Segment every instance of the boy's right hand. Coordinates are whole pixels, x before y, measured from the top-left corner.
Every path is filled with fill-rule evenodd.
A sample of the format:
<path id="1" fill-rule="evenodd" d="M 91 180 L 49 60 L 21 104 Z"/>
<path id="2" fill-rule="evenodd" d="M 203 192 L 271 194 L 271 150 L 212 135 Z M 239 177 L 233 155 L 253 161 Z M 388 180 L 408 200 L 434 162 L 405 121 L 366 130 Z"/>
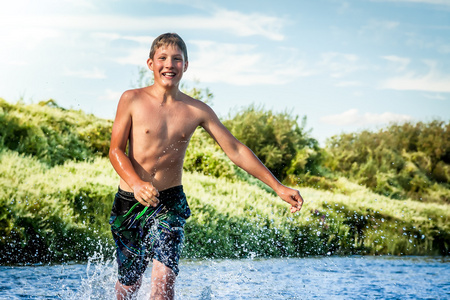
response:
<path id="1" fill-rule="evenodd" d="M 151 206 L 156 207 L 159 203 L 159 198 L 158 200 L 159 193 L 157 189 L 150 183 L 146 182 L 140 182 L 142 183 L 135 184 L 133 187 L 134 195 L 136 200 L 145 206 Z"/>
<path id="2" fill-rule="evenodd" d="M 299 191 L 285 186 L 281 184 L 281 189 L 277 191 L 278 196 L 291 205 L 290 209 L 291 213 L 294 213 L 301 210 L 304 201 Z"/>

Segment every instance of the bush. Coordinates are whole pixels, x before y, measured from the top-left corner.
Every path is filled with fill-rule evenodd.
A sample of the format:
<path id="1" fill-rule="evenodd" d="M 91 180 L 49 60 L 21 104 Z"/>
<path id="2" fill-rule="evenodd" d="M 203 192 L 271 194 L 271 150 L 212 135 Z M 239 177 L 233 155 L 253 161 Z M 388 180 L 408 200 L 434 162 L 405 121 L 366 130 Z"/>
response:
<path id="1" fill-rule="evenodd" d="M 410 134 L 411 140 L 393 138 L 374 142 L 372 138 L 351 136 L 351 143 L 338 143 L 331 153 L 320 153 L 315 140 L 311 139 L 291 121 L 296 118 L 268 113 L 255 113 L 254 109 L 249 111 L 249 117 L 241 116 L 249 125 L 252 118 L 270 138 L 266 142 L 287 143 L 279 158 L 287 157 L 291 148 L 296 151 L 286 167 L 286 180 L 334 190 L 333 193 L 304 188 L 302 194 L 306 201 L 301 214 L 290 215 L 287 204 L 260 187 L 261 183 L 234 166 L 205 131 L 200 130 L 195 133 L 186 155 L 185 168 L 190 171 L 184 174 L 183 182 L 193 214 L 186 224 L 187 239 L 184 257 L 217 257 L 292 256 L 336 254 L 449 254 L 448 204 L 414 202 L 410 200 L 396 201 L 370 193 L 364 188 L 339 178 L 326 178 L 312 174 L 320 170 L 319 162 L 323 154 L 331 169 L 347 172 L 367 185 L 375 185 L 381 193 L 404 195 L 403 186 L 408 187 L 412 193 L 433 199 L 448 199 L 448 189 L 441 189 L 449 171 L 445 143 L 440 144 L 418 134 Z M 81 112 L 59 108 L 51 101 L 35 105 L 11 104 L 1 101 L 0 121 L 2 125 L 0 159 L 0 260 L 3 264 L 22 262 L 48 262 L 85 260 L 96 251 L 104 251 L 110 255 L 113 243 L 110 233 L 108 219 L 118 179 L 104 152 L 109 142 L 108 131 L 112 122 L 99 119 Z M 250 143 L 263 140 L 255 130 L 250 130 Z M 397 139 L 408 150 L 400 151 L 392 146 Z M 257 122 L 257 117 L 273 119 L 267 125 Z M 341 157 L 346 170 L 341 170 L 340 162 L 333 157 Z M 439 132 L 445 138 L 445 133 L 436 129 L 429 132 Z M 336 151 L 338 147 L 346 150 L 342 153 Z M 289 130 L 283 127 L 293 123 Z"/>
<path id="2" fill-rule="evenodd" d="M 99 156 L 107 156 L 109 149 L 109 144 L 111 133 L 112 121 L 98 118 L 92 115 L 88 115 L 81 111 L 61 109 L 53 100 L 27 105 L 20 103 L 13 105 L 0 98 L 0 125 L 2 129 L 0 133 L 0 148 L 5 148 L 35 157 L 51 166 L 61 164 L 68 160 L 89 160 Z"/>
<path id="3" fill-rule="evenodd" d="M 325 164 L 330 170 L 366 186 L 377 193 L 390 196 L 394 198 L 402 198 L 409 197 L 419 200 L 450 202 L 450 123 L 435 120 L 429 123 L 416 123 L 394 124 L 389 127 L 376 132 L 363 131 L 359 133 L 345 134 L 333 137 L 327 141 L 327 150 L 328 154 Z"/>
<path id="4" fill-rule="evenodd" d="M 302 120 L 302 126 L 298 126 L 298 118 L 286 112 L 280 113 L 275 113 L 270 110 L 266 111 L 263 108 L 252 105 L 234 114 L 224 121 L 224 125 L 229 129 L 232 134 L 251 149 L 271 171 L 279 180 L 284 180 L 288 174 L 298 175 L 308 173 L 316 176 L 319 172 L 321 153 L 316 140 L 310 137 L 308 133 L 305 129 L 306 117 Z"/>

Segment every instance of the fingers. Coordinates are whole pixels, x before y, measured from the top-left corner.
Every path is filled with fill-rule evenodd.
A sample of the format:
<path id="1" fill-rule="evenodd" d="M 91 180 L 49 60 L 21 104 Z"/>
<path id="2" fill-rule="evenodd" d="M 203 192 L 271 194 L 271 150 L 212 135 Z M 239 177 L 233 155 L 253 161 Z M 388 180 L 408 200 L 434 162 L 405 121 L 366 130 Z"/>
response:
<path id="1" fill-rule="evenodd" d="M 140 198 L 140 199 L 135 197 L 139 202 L 145 206 L 149 206 L 156 207 L 159 203 L 159 199 L 155 197 L 149 198 Z"/>
<path id="2" fill-rule="evenodd" d="M 155 207 L 159 204 L 159 200 L 154 194 L 150 193 L 145 193 L 143 197 L 142 198 L 143 204 L 147 206 L 151 206 Z"/>
<path id="3" fill-rule="evenodd" d="M 303 202 L 302 204 L 302 202 L 298 202 L 297 204 L 291 206 L 290 209 L 291 213 L 294 213 L 301 210 Z"/>
<path id="4" fill-rule="evenodd" d="M 141 186 L 137 188 L 135 188 L 134 193 L 136 200 L 145 206 L 151 206 L 156 207 L 159 203 L 160 202 L 158 198 L 159 194 L 159 193 L 152 185 L 148 184 L 147 185 Z"/>
<path id="5" fill-rule="evenodd" d="M 291 203 L 291 205 L 292 205 L 290 209 L 291 213 L 294 213 L 301 210 L 302 206 L 304 201 L 299 192 L 297 190 L 297 193 L 291 196 L 294 203 Z"/>

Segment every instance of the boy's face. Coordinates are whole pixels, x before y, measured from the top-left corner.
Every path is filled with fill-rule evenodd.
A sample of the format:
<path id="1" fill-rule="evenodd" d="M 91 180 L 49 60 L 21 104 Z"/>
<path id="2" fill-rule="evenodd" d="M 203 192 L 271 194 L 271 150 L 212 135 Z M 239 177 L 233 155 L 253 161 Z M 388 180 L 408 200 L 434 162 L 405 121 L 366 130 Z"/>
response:
<path id="1" fill-rule="evenodd" d="M 153 71 L 154 75 L 154 79 L 155 83 L 169 88 L 171 87 L 178 86 L 184 72 L 187 70 L 188 62 L 185 61 L 183 53 L 177 46 L 169 46 L 171 45 L 158 48 L 155 52 L 153 59 L 149 58 L 147 62 L 149 69 Z"/>

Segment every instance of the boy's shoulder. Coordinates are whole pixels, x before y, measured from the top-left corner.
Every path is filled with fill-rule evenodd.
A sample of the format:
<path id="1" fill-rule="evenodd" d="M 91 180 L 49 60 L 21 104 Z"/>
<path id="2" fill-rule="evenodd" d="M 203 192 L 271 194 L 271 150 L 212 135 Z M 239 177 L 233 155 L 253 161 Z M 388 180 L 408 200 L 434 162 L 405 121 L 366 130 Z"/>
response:
<path id="1" fill-rule="evenodd" d="M 187 104 L 195 105 L 198 106 L 202 106 L 206 105 L 205 103 L 200 100 L 196 99 L 189 95 L 183 92 L 181 92 L 181 96 L 180 100 L 181 100 Z"/>
<path id="2" fill-rule="evenodd" d="M 200 100 L 194 98 L 184 93 L 182 93 L 182 97 L 181 99 L 184 104 L 192 109 L 196 110 L 201 114 L 209 114 L 213 112 L 212 108 L 206 103 Z"/>
<path id="3" fill-rule="evenodd" d="M 121 96 L 120 102 L 122 102 L 122 107 L 125 106 L 132 110 L 140 111 L 142 109 L 142 105 L 148 106 L 149 99 L 153 98 L 151 88 L 152 90 L 152 86 L 127 90 Z M 202 101 L 194 98 L 187 94 L 180 91 L 178 99 L 180 104 L 179 109 L 189 111 L 193 113 L 196 111 L 198 115 L 210 115 L 213 111 L 209 105 Z"/>
<path id="4" fill-rule="evenodd" d="M 121 96 L 119 101 L 119 105 L 126 106 L 130 108 L 135 107 L 138 105 L 138 107 L 142 104 L 148 99 L 151 98 L 150 94 L 147 88 L 149 87 L 144 87 L 146 88 L 141 88 L 131 89 L 124 91 Z"/>
<path id="5" fill-rule="evenodd" d="M 145 91 L 146 88 L 137 88 L 135 89 L 131 89 L 127 90 L 122 94 L 121 99 L 128 101 L 136 100 L 140 99 L 147 94 L 148 96 L 148 92 Z"/>

